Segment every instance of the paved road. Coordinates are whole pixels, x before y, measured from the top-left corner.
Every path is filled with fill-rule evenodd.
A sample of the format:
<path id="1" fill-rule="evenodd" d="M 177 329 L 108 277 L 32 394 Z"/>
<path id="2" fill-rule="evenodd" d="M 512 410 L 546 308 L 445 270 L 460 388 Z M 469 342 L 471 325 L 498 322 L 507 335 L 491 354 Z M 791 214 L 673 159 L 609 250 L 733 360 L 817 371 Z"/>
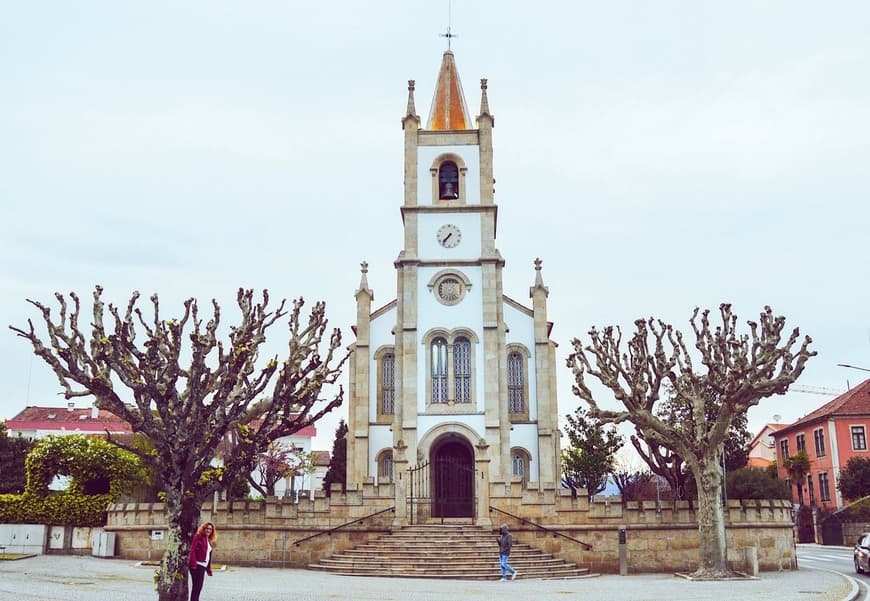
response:
<path id="1" fill-rule="evenodd" d="M 852 594 L 852 582 L 830 571 L 804 569 L 792 572 L 764 573 L 759 580 L 731 582 L 692 582 L 669 575 L 605 576 L 584 579 L 557 581 L 523 580 L 501 583 L 495 580 L 488 582 L 346 577 L 301 570 L 234 568 L 206 578 L 202 601 L 412 601 L 492 601 L 567 601 L 575 599 L 590 601 L 725 601 L 745 599 L 755 601 L 844 601 Z M 0 601 L 152 601 L 157 598 L 153 586 L 153 567 L 139 567 L 131 561 L 65 556 L 39 556 L 23 560 L 0 562 Z"/>
<path id="2" fill-rule="evenodd" d="M 854 568 L 852 547 L 825 546 L 812 544 L 797 544 L 798 565 L 804 568 L 827 569 L 843 574 L 855 580 L 861 591 L 855 601 L 863 601 L 868 599 L 868 585 L 870 585 L 870 577 L 866 574 L 857 574 Z"/>

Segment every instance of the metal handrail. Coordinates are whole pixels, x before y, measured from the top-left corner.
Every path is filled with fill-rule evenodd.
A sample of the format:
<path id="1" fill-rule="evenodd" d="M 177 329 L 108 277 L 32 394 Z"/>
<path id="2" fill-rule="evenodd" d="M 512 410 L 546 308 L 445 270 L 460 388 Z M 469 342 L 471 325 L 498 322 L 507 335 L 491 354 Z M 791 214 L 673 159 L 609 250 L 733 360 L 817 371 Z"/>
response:
<path id="1" fill-rule="evenodd" d="M 327 530 L 322 531 L 295 541 L 292 544 L 297 547 L 302 543 L 325 534 L 331 536 L 332 533 L 345 527 L 361 522 L 365 520 L 387 512 L 395 512 L 395 507 L 392 506 L 388 508 L 351 521 Z"/>
<path id="2" fill-rule="evenodd" d="M 571 541 L 583 545 L 586 550 L 591 550 L 592 546 L 582 541 L 563 534 L 557 531 L 522 517 L 516 515 L 493 506 L 489 506 L 490 512 L 495 511 L 511 517 L 518 520 L 523 524 L 527 523 L 536 527 L 541 530 L 548 532 L 554 535 Z"/>

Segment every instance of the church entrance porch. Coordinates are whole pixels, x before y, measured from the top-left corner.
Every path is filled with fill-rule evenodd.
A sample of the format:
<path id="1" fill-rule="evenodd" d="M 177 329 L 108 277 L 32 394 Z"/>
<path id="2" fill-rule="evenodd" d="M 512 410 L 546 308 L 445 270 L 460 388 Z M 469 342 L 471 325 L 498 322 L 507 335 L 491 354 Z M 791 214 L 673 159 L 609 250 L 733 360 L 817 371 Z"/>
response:
<path id="1" fill-rule="evenodd" d="M 474 456 L 470 444 L 462 437 L 455 434 L 448 434 L 438 439 L 432 446 L 429 460 L 408 470 L 409 494 L 408 498 L 410 523 L 424 523 L 431 520 L 450 521 L 469 519 L 473 520 L 475 516 L 475 477 Z"/>

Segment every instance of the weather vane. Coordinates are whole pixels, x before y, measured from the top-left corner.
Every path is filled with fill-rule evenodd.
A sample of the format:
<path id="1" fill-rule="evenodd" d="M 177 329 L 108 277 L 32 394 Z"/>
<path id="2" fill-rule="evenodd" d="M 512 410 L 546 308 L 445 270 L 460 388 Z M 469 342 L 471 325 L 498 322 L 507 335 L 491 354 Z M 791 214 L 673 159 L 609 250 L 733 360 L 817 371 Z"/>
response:
<path id="1" fill-rule="evenodd" d="M 458 34 L 453 34 L 451 29 L 452 21 L 452 0 L 448 0 L 448 25 L 446 33 L 439 34 L 439 37 L 443 37 L 447 38 L 448 44 L 448 50 L 451 50 L 451 44 L 452 38 L 458 37 Z"/>

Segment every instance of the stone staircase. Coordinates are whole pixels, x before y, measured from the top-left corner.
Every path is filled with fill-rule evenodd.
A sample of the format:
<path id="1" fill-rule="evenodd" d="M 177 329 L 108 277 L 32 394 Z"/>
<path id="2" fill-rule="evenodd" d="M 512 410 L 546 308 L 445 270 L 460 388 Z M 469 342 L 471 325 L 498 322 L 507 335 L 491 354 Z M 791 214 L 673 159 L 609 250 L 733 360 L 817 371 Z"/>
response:
<path id="1" fill-rule="evenodd" d="M 500 578 L 498 555 L 497 533 L 479 526 L 450 524 L 426 524 L 407 527 L 323 559 L 317 564 L 310 564 L 308 568 L 342 575 L 477 580 L 496 580 Z M 518 570 L 518 579 L 565 579 L 591 576 L 589 570 L 556 558 L 526 544 L 518 543 L 515 539 L 509 563 Z"/>

